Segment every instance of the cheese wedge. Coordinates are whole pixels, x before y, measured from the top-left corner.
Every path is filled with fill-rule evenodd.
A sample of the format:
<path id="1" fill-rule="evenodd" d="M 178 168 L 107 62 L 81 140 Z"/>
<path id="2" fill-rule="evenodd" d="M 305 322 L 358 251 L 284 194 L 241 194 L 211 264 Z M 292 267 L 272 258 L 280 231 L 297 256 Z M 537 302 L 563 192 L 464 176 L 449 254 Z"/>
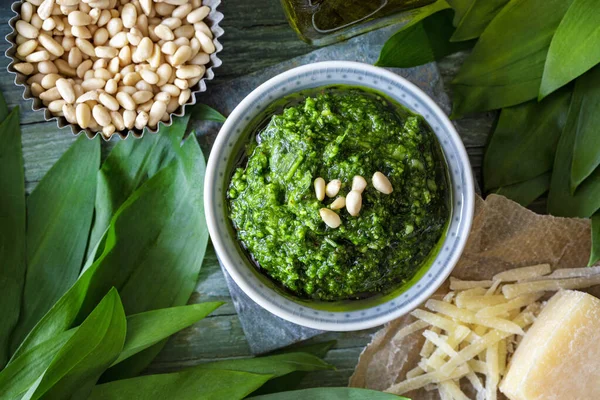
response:
<path id="1" fill-rule="evenodd" d="M 600 300 L 586 293 L 575 291 L 562 291 L 552 297 L 522 340 L 512 359 L 511 364 L 505 377 L 500 386 L 500 390 L 511 400 L 600 400 Z"/>

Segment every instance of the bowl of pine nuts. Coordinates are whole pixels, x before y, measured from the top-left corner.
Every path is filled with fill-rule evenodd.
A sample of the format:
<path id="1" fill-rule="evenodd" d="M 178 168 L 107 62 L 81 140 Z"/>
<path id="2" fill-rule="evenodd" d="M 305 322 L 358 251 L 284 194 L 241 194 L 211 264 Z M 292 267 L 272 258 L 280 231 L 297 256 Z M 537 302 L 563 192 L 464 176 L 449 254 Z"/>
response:
<path id="1" fill-rule="evenodd" d="M 5 38 L 11 45 L 5 55 L 11 60 L 7 70 L 15 75 L 15 84 L 23 87 L 23 99 L 32 99 L 32 110 L 42 111 L 46 120 L 56 120 L 59 128 L 69 128 L 75 136 L 84 131 L 90 139 L 99 133 L 106 141 L 116 134 L 125 139 L 130 133 L 135 137 L 141 137 L 145 131 L 156 133 L 161 125 L 169 126 L 174 116 L 184 116 L 186 107 L 197 103 L 195 94 L 206 91 L 206 82 L 214 77 L 213 69 L 222 63 L 216 54 L 223 49 L 218 40 L 224 31 L 218 26 L 224 15 L 216 10 L 221 0 L 23 0 L 13 3 L 12 8 L 16 15 L 8 22 L 14 30 Z"/>
<path id="2" fill-rule="evenodd" d="M 420 89 L 400 76 L 379 67 L 350 61 L 329 61 L 300 66 L 273 77 L 255 89 L 231 112 L 216 138 L 208 161 L 204 184 L 204 205 L 208 229 L 219 261 L 239 287 L 255 302 L 278 317 L 311 328 L 332 331 L 348 331 L 372 328 L 407 314 L 431 296 L 445 281 L 458 261 L 469 236 L 475 201 L 474 181 L 468 157 L 460 136 L 441 108 Z M 408 156 L 407 143 L 391 142 L 380 146 L 399 156 L 408 171 L 442 168 L 447 179 L 443 185 L 423 185 L 395 180 L 387 167 L 393 157 L 383 161 L 377 170 L 368 158 L 373 153 L 368 136 L 373 134 L 369 127 L 391 119 L 381 116 L 373 105 L 389 106 L 391 100 L 427 124 L 433 142 L 439 144 L 439 153 L 425 166 Z M 421 218 L 410 225 L 393 223 L 392 219 L 408 215 L 406 210 L 431 204 L 422 215 L 442 215 L 445 221 L 434 246 L 423 262 L 407 257 L 416 272 L 409 278 L 393 281 L 387 289 L 351 296 L 337 296 L 346 288 L 389 278 L 393 268 L 382 268 L 376 278 L 369 278 L 367 266 L 388 261 L 396 249 L 420 249 L 433 225 Z M 360 97 L 353 102 L 365 113 L 357 114 L 345 105 L 335 102 L 336 97 L 357 93 Z M 443 186 L 444 202 L 412 201 L 410 192 L 427 197 Z M 321 293 L 334 293 L 328 298 L 295 289 L 306 283 L 320 286 Z M 405 134 L 383 122 L 382 131 L 400 138 Z M 389 197 L 393 200 L 381 209 L 386 218 L 376 217 L 375 208 Z M 359 146 L 365 158 L 349 151 L 353 144 Z M 319 102 L 319 94 L 329 94 L 328 103 Z M 411 204 L 403 211 L 394 207 L 404 202 Z M 431 158 L 425 147 L 419 147 L 418 153 Z M 371 222 L 382 229 L 371 235 Z M 335 160 L 319 171 L 328 156 Z M 388 240 L 377 249 L 374 241 L 380 239 Z M 358 233 L 350 238 L 347 234 L 356 228 Z M 344 139 L 351 147 L 340 149 Z M 353 172 L 364 167 L 364 174 Z M 369 122 L 362 124 L 356 115 Z M 288 282 L 298 283 L 294 289 Z M 401 126 L 408 127 L 406 118 Z"/>

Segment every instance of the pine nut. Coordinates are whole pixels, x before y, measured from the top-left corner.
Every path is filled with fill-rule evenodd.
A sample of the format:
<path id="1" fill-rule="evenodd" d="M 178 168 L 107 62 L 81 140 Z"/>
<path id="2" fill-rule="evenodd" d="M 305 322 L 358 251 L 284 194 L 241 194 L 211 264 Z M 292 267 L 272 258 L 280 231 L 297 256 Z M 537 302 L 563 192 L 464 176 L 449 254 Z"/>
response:
<path id="1" fill-rule="evenodd" d="M 337 198 L 329 205 L 330 209 L 335 210 L 341 209 L 346 206 L 346 201 L 345 197 L 341 196 Z"/>
<path id="2" fill-rule="evenodd" d="M 210 57 L 207 53 L 201 52 L 194 57 L 190 60 L 188 62 L 189 64 L 200 65 L 204 65 L 209 63 L 210 61 Z"/>
<path id="3" fill-rule="evenodd" d="M 23 20 L 26 22 L 30 22 L 34 12 L 34 9 L 32 4 L 27 2 L 23 2 L 25 3 L 22 3 L 20 12 L 21 20 Z"/>
<path id="4" fill-rule="evenodd" d="M 17 48 L 17 55 L 22 56 L 20 57 L 25 57 L 29 55 L 34 52 L 38 45 L 38 42 L 35 40 L 28 40 L 20 44 Z"/>
<path id="5" fill-rule="evenodd" d="M 119 51 L 115 48 L 107 46 L 99 46 L 95 48 L 95 51 L 96 57 L 101 58 L 112 58 L 117 56 Z"/>
<path id="6" fill-rule="evenodd" d="M 76 46 L 81 50 L 81 52 L 85 54 L 90 57 L 96 57 L 95 50 L 94 46 L 87 40 L 85 39 L 77 38 L 75 41 Z"/>
<path id="7" fill-rule="evenodd" d="M 99 28 L 94 32 L 93 37 L 93 42 L 95 46 L 101 46 L 106 44 L 109 39 L 109 33 L 106 29 L 106 28 L 101 27 L 103 28 Z M 125 36 L 127 35 L 123 32 Z"/>
<path id="8" fill-rule="evenodd" d="M 324 200 L 325 196 L 325 190 L 326 186 L 325 181 L 323 178 L 319 177 L 314 180 L 314 187 L 316 196 L 319 201 L 320 201 Z"/>
<path id="9" fill-rule="evenodd" d="M 118 110 L 120 106 L 117 100 L 111 95 L 107 93 L 103 92 L 99 94 L 99 102 L 103 105 L 108 109 L 112 111 L 116 111 Z"/>
<path id="10" fill-rule="evenodd" d="M 128 129 L 133 129 L 137 115 L 135 111 L 131 110 L 125 110 L 123 113 L 123 118 L 125 127 Z"/>
<path id="11" fill-rule="evenodd" d="M 152 85 L 158 83 L 159 79 L 158 75 L 154 72 L 148 69 L 144 69 L 140 71 L 140 74 L 143 80 Z"/>
<path id="12" fill-rule="evenodd" d="M 123 80 L 124 85 L 128 86 L 132 86 L 142 79 L 139 73 L 137 72 L 131 72 L 124 75 Z"/>
<path id="13" fill-rule="evenodd" d="M 137 20 L 137 9 L 132 3 L 128 3 L 123 6 L 121 13 L 121 17 L 124 27 L 129 29 L 135 27 Z"/>
<path id="14" fill-rule="evenodd" d="M 387 177 L 382 173 L 378 171 L 373 175 L 372 180 L 373 185 L 375 189 L 384 194 L 390 194 L 393 192 L 393 188 L 391 183 Z"/>
<path id="15" fill-rule="evenodd" d="M 153 93 L 150 91 L 138 91 L 132 95 L 132 99 L 134 100 L 136 104 L 142 104 L 148 101 L 153 98 Z"/>
<path id="16" fill-rule="evenodd" d="M 129 42 L 128 37 L 126 32 L 118 32 L 117 34 L 112 37 L 109 41 L 109 46 L 114 48 L 117 49 L 121 49 L 129 44 Z"/>
<path id="17" fill-rule="evenodd" d="M 195 65 L 185 65 L 180 67 L 179 67 L 176 72 L 176 76 L 181 79 L 189 79 L 197 76 L 201 74 L 203 69 L 199 66 Z"/>
<path id="18" fill-rule="evenodd" d="M 27 79 L 26 83 L 30 85 L 34 82 L 41 84 L 42 81 L 45 75 L 40 73 L 38 73 L 31 76 Z"/>
<path id="19" fill-rule="evenodd" d="M 76 72 L 76 73 L 79 78 L 83 78 L 84 74 L 91 69 L 93 64 L 91 60 L 85 60 L 77 67 Z"/>
<path id="20" fill-rule="evenodd" d="M 76 112 L 75 107 L 71 104 L 64 104 L 62 108 L 62 112 L 64 116 L 68 123 L 75 124 L 77 123 L 76 116 Z"/>
<path id="21" fill-rule="evenodd" d="M 71 31 L 72 35 L 78 38 L 85 39 L 91 39 L 92 37 L 91 31 L 85 26 L 72 26 Z"/>
<path id="22" fill-rule="evenodd" d="M 187 21 L 192 24 L 202 21 L 210 12 L 210 8 L 206 6 L 202 6 L 189 13 L 187 17 Z"/>
<path id="23" fill-rule="evenodd" d="M 200 42 L 202 46 L 203 51 L 209 54 L 215 53 L 216 49 L 216 48 L 213 42 L 204 32 L 200 31 L 196 31 L 195 34 L 196 37 Z"/>
<path id="24" fill-rule="evenodd" d="M 96 90 L 92 90 L 84 93 L 77 98 L 76 103 L 82 103 L 90 101 L 93 101 L 98 102 L 99 100 L 99 94 Z"/>
<path id="25" fill-rule="evenodd" d="M 132 61 L 131 56 L 131 49 L 130 47 L 126 45 L 120 51 L 118 57 L 120 61 L 120 65 L 123 66 L 131 64 Z"/>
<path id="26" fill-rule="evenodd" d="M 110 112 L 112 123 L 118 131 L 123 131 L 125 128 L 123 117 L 123 116 L 120 112 L 116 111 L 112 111 Z"/>
<path id="27" fill-rule="evenodd" d="M 49 18 L 52 14 L 52 10 L 54 9 L 54 0 L 44 0 L 40 5 L 37 10 L 37 12 L 40 18 L 44 20 Z"/>
<path id="28" fill-rule="evenodd" d="M 105 68 L 99 68 L 95 70 L 94 74 L 96 78 L 99 78 L 104 80 L 105 82 L 113 77 L 113 74 Z"/>
<path id="29" fill-rule="evenodd" d="M 148 60 L 148 62 L 150 65 L 151 69 L 156 70 L 161 65 L 163 61 L 162 58 L 162 54 L 160 50 L 160 46 L 158 44 L 154 44 L 154 47 L 152 55 Z"/>
<path id="30" fill-rule="evenodd" d="M 169 41 L 175 39 L 175 36 L 173 32 L 170 28 L 163 24 L 160 24 L 155 27 L 154 31 L 155 33 L 160 39 Z"/>
<path id="31" fill-rule="evenodd" d="M 82 54 L 79 48 L 75 47 L 70 50 L 68 56 L 68 62 L 69 66 L 73 68 L 77 68 L 82 62 L 83 61 Z"/>
<path id="32" fill-rule="evenodd" d="M 211 39 L 213 39 L 213 35 L 212 32 L 206 23 L 202 21 L 201 21 L 194 24 L 194 28 L 196 31 L 200 31 L 204 33 Z"/>
<path id="33" fill-rule="evenodd" d="M 83 81 L 85 81 L 91 79 L 95 77 L 94 75 L 94 71 L 93 70 L 90 70 L 86 71 L 83 77 Z"/>
<path id="34" fill-rule="evenodd" d="M 60 93 L 59 93 L 57 88 L 53 87 L 43 92 L 39 95 L 39 98 L 44 101 L 50 102 L 52 101 L 61 99 Z"/>
<path id="35" fill-rule="evenodd" d="M 46 89 L 49 89 L 55 87 L 58 80 L 61 79 L 60 75 L 56 74 L 48 74 L 43 77 L 41 81 L 41 85 Z"/>
<path id="36" fill-rule="evenodd" d="M 182 90 L 178 99 L 178 101 L 179 105 L 183 105 L 187 103 L 191 96 L 191 90 L 189 89 L 184 89 L 186 90 Z"/>
<path id="37" fill-rule="evenodd" d="M 173 30 L 178 28 L 183 25 L 181 19 L 175 17 L 171 17 L 163 20 L 162 20 L 161 24 L 162 24 Z"/>
<path id="38" fill-rule="evenodd" d="M 66 104 L 65 100 L 61 99 L 57 99 L 59 100 L 54 100 L 49 103 L 47 107 L 49 111 L 55 114 L 62 114 L 62 109 L 65 104 Z"/>
<path id="39" fill-rule="evenodd" d="M 367 185 L 367 181 L 362 176 L 358 175 L 353 177 L 352 186 L 352 190 L 361 193 L 363 192 Z"/>
<path id="40" fill-rule="evenodd" d="M 171 42 L 165 42 L 161 47 L 161 52 L 168 55 L 174 55 L 177 50 L 177 46 L 174 42 L 170 41 Z"/>
<path id="41" fill-rule="evenodd" d="M 106 83 L 104 90 L 108 93 L 112 95 L 117 93 L 118 85 L 116 80 L 114 79 L 109 79 Z"/>
<path id="42" fill-rule="evenodd" d="M 58 69 L 55 64 L 51 61 L 42 61 L 37 64 L 37 71 L 43 74 L 58 73 Z"/>
<path id="43" fill-rule="evenodd" d="M 325 223 L 329 227 L 334 229 L 339 227 L 341 224 L 341 220 L 338 214 L 331 210 L 326 208 L 321 208 L 319 211 L 321 218 Z"/>
<path id="44" fill-rule="evenodd" d="M 162 92 L 165 92 L 172 96 L 170 97 L 175 97 L 179 96 L 181 90 L 176 86 L 172 84 L 166 84 L 160 87 L 160 88 Z"/>
<path id="45" fill-rule="evenodd" d="M 99 125 L 104 126 L 102 127 L 107 126 L 111 124 L 111 118 L 109 113 L 107 109 L 103 106 L 99 104 L 93 107 L 92 112 L 93 117 Z"/>
<path id="46" fill-rule="evenodd" d="M 172 17 L 178 18 L 182 20 L 187 17 L 187 16 L 192 10 L 192 5 L 190 4 L 184 4 L 175 8 L 172 13 Z"/>
<path id="47" fill-rule="evenodd" d="M 173 41 L 178 47 L 183 46 L 189 46 L 190 43 L 188 38 L 184 37 L 179 37 Z"/>
<path id="48" fill-rule="evenodd" d="M 149 117 L 147 112 L 143 111 L 142 111 L 137 114 L 137 116 L 135 120 L 135 128 L 141 130 L 147 126 Z"/>
<path id="49" fill-rule="evenodd" d="M 162 86 L 167 83 L 172 73 L 172 68 L 169 64 L 165 63 L 161 64 L 155 73 L 159 76 L 159 81 L 157 82 L 157 86 Z"/>
<path id="50" fill-rule="evenodd" d="M 192 51 L 190 47 L 186 45 L 179 47 L 173 55 L 171 62 L 172 66 L 180 66 L 190 59 L 192 55 Z"/>
<path id="51" fill-rule="evenodd" d="M 61 96 L 67 103 L 71 104 L 75 102 L 76 98 L 74 90 L 72 85 L 67 79 L 61 78 L 56 81 L 56 86 Z"/>
<path id="52" fill-rule="evenodd" d="M 114 76 L 118 73 L 119 73 L 120 67 L 120 61 L 118 57 L 115 57 L 109 62 L 107 70 Z"/>
<path id="53" fill-rule="evenodd" d="M 34 72 L 34 68 L 32 64 L 30 63 L 18 63 L 13 65 L 13 68 L 17 71 L 21 73 L 26 75 L 30 75 Z"/>
<path id="54" fill-rule="evenodd" d="M 150 16 L 152 12 L 152 0 L 140 0 L 139 2 L 142 9 L 142 10 L 146 16 Z"/>
<path id="55" fill-rule="evenodd" d="M 351 216 L 358 216 L 362 205 L 362 196 L 360 192 L 355 190 L 351 190 L 346 197 L 346 208 L 348 212 Z"/>
<path id="56" fill-rule="evenodd" d="M 188 81 L 184 79 L 180 79 L 178 78 L 174 80 L 175 87 L 176 86 L 182 90 L 188 89 L 189 85 L 188 86 Z"/>
<path id="57" fill-rule="evenodd" d="M 89 78 L 91 79 L 86 79 L 81 83 L 82 87 L 85 91 L 88 91 L 100 89 L 104 87 L 106 83 L 107 82 L 103 79 L 97 78 Z"/>
<path id="58" fill-rule="evenodd" d="M 154 96 L 154 100 L 157 101 L 161 101 L 167 104 L 169 103 L 171 99 L 171 95 L 165 92 L 159 92 Z"/>
<path id="59" fill-rule="evenodd" d="M 102 129 L 102 135 L 104 138 L 108 140 L 114 133 L 116 129 L 114 125 L 110 124 L 111 125 L 104 126 Z"/>
<path id="60" fill-rule="evenodd" d="M 48 35 L 44 33 L 39 33 L 38 40 L 41 45 L 52 54 L 58 57 L 60 57 L 64 54 L 64 50 L 61 45 Z"/>
<path id="61" fill-rule="evenodd" d="M 64 76 L 71 77 L 76 77 L 76 69 L 69 66 L 68 62 L 62 59 L 56 59 L 54 62 L 60 74 Z"/>
<path id="62" fill-rule="evenodd" d="M 16 23 L 15 27 L 18 33 L 24 37 L 30 39 L 35 39 L 38 37 L 39 33 L 39 29 L 34 26 L 28 22 L 27 22 L 23 20 L 18 20 Z"/>
<path id="63" fill-rule="evenodd" d="M 138 105 L 137 110 L 138 113 L 143 111 L 144 112 L 149 113 L 152 106 L 154 102 L 153 100 L 150 100 L 142 104 Z"/>
<path id="64" fill-rule="evenodd" d="M 56 27 L 56 23 L 54 19 L 52 18 L 48 18 L 44 20 L 42 26 L 42 30 L 49 32 L 53 31 Z"/>
<path id="65" fill-rule="evenodd" d="M 153 43 L 150 38 L 146 37 L 144 37 L 140 42 L 136 50 L 135 54 L 137 58 L 141 61 L 144 61 L 148 59 L 152 54 L 153 48 L 154 48 Z"/>
<path id="66" fill-rule="evenodd" d="M 116 98 L 119 103 L 125 110 L 129 110 L 131 111 L 135 110 L 137 105 L 136 103 L 131 96 L 131 95 L 123 91 L 124 92 L 119 92 L 116 94 Z"/>
<path id="67" fill-rule="evenodd" d="M 195 36 L 194 35 L 195 31 L 192 25 L 181 25 L 183 26 L 177 28 L 173 31 L 174 35 L 176 38 L 180 38 L 184 37 L 185 38 L 190 39 Z"/>
<path id="68" fill-rule="evenodd" d="M 92 18 L 87 14 L 83 12 L 79 11 L 73 11 L 68 14 L 68 21 L 70 25 L 74 27 L 77 26 L 87 26 L 91 24 L 92 22 Z"/>
<path id="69" fill-rule="evenodd" d="M 154 87 L 145 81 L 144 80 L 140 80 L 135 86 L 138 91 L 151 92 L 153 93 Z"/>
<path id="70" fill-rule="evenodd" d="M 158 101 L 154 102 L 151 108 L 149 113 L 148 124 L 151 127 L 155 127 L 161 119 L 164 113 L 166 112 L 167 104 L 161 101 Z"/>
<path id="71" fill-rule="evenodd" d="M 138 46 L 140 43 L 143 37 L 142 33 L 138 29 L 134 27 L 135 28 L 131 28 L 130 32 L 127 35 L 128 42 L 134 46 Z"/>
<path id="72" fill-rule="evenodd" d="M 111 37 L 113 37 L 118 33 L 122 31 L 123 31 L 123 24 L 122 19 L 117 17 L 118 18 L 113 18 L 107 23 L 106 28 L 109 33 Z"/>
<path id="73" fill-rule="evenodd" d="M 75 44 L 75 38 L 73 37 L 63 37 L 61 45 L 65 51 L 69 51 L 73 48 L 76 47 Z"/>
<path id="74" fill-rule="evenodd" d="M 41 93 L 45 92 L 44 91 L 44 88 L 38 83 L 35 82 L 31 84 L 31 92 L 34 96 L 39 97 L 40 97 Z"/>
<path id="75" fill-rule="evenodd" d="M 340 189 L 342 184 L 340 180 L 336 179 L 331 181 L 327 184 L 325 191 L 326 195 L 331 198 L 335 197 L 338 193 Z"/>
<path id="76" fill-rule="evenodd" d="M 36 62 L 46 61 L 50 59 L 50 54 L 45 50 L 41 50 L 32 53 L 25 57 L 25 61 L 32 63 L 38 63 Z"/>
<path id="77" fill-rule="evenodd" d="M 157 14 L 164 17 L 169 16 L 172 12 L 174 10 L 175 6 L 164 3 L 159 2 L 155 2 L 154 7 Z"/>

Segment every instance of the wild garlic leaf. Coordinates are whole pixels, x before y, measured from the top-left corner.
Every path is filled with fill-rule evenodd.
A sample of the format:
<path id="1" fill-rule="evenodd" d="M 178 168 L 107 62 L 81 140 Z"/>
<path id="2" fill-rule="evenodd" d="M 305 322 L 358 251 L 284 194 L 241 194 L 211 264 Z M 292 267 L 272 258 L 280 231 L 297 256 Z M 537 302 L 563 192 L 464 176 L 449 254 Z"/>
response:
<path id="1" fill-rule="evenodd" d="M 250 397 L 251 400 L 402 400 L 410 400 L 406 398 L 388 393 L 373 390 L 357 388 L 335 387 L 329 388 L 316 388 L 276 393 L 265 395 Z"/>
<path id="2" fill-rule="evenodd" d="M 204 173 L 204 160 L 195 138 L 189 138 L 183 149 L 185 156 L 173 162 L 141 186 L 115 213 L 106 236 L 106 244 L 102 254 L 40 321 L 19 348 L 14 358 L 28 349 L 47 340 L 84 319 L 111 287 L 123 285 L 121 272 L 152 265 L 157 274 L 137 281 L 138 297 L 154 303 L 143 311 L 185 304 L 193 291 L 206 244 L 207 237 L 205 221 L 199 215 L 203 209 L 197 197 L 201 195 L 201 190 Z M 188 232 L 182 229 L 188 227 L 180 221 L 187 218 L 187 224 L 198 223 Z M 134 298 L 129 303 L 133 310 L 140 305 Z M 182 167 L 183 162 L 192 166 Z M 146 296 L 151 291 L 154 296 Z M 132 310 L 128 314 L 137 313 Z"/>
<path id="3" fill-rule="evenodd" d="M 570 185 L 571 193 L 575 193 L 576 189 L 591 175 L 597 170 L 600 165 L 600 137 L 599 133 L 600 121 L 600 66 L 590 71 L 588 76 L 585 80 L 589 86 L 584 97 L 579 105 L 579 111 L 576 126 L 572 127 L 575 132 L 575 138 L 571 168 L 571 180 Z"/>
<path id="4" fill-rule="evenodd" d="M 447 7 L 447 3 L 438 1 L 430 6 L 425 7 L 406 25 L 386 42 L 375 65 L 389 67 L 408 68 L 438 60 L 449 54 L 472 47 L 472 43 L 452 43 L 448 41 L 454 30 L 452 23 L 453 11 Z"/>
<path id="5" fill-rule="evenodd" d="M 455 94 L 453 116 L 457 117 L 471 112 L 484 111 L 512 106 L 536 98 L 538 94 L 547 53 L 552 37 L 572 0 L 511 0 L 490 23 L 480 37 L 472 52 L 463 65 L 453 82 Z"/>
<path id="6" fill-rule="evenodd" d="M 19 110 L 16 106 L 9 115 L 3 96 L 0 94 L 0 141 L 0 189 L 0 313 L 2 320 L 0 327 L 0 370 L 7 362 L 10 355 L 9 349 L 11 333 L 17 323 L 19 317 L 26 270 L 26 208 L 23 161 L 19 115 Z"/>
<path id="7" fill-rule="evenodd" d="M 526 207 L 549 190 L 552 172 L 546 172 L 529 180 L 501 187 L 493 190 L 493 193 L 504 196 L 518 203 L 524 207 Z"/>
<path id="8" fill-rule="evenodd" d="M 454 15 L 453 24 L 456 28 L 472 5 L 476 0 L 447 0 L 448 3 L 454 11 Z"/>
<path id="9" fill-rule="evenodd" d="M 504 7 L 510 0 L 474 0 L 461 18 L 453 35 L 450 41 L 463 41 L 475 39 L 479 37 L 494 18 Z"/>
<path id="10" fill-rule="evenodd" d="M 588 264 L 589 267 L 597 263 L 600 259 L 600 213 L 597 213 L 592 216 L 591 221 L 591 239 L 592 243 L 590 257 Z"/>
<path id="11" fill-rule="evenodd" d="M 574 92 L 565 127 L 558 144 L 548 199 L 548 212 L 554 215 L 569 217 L 590 217 L 600 209 L 600 169 L 595 169 L 577 188 L 573 194 L 571 169 L 573 164 L 574 150 L 580 124 L 584 124 L 590 110 L 588 106 L 589 99 L 597 97 L 598 85 L 600 81 L 600 68 L 594 68 L 576 80 Z M 589 152 L 597 152 L 597 148 L 590 148 Z"/>
<path id="12" fill-rule="evenodd" d="M 131 137 L 118 143 L 103 163 L 98 175 L 98 182 L 95 203 L 95 216 L 88 246 L 88 266 L 93 262 L 96 252 L 101 253 L 102 248 L 96 248 L 104 236 L 115 212 L 137 188 L 163 168 L 171 163 L 180 153 L 181 144 L 189 119 L 188 115 L 180 118 L 174 118 L 172 125 L 168 127 L 162 126 L 158 134 L 146 134 L 140 139 Z"/>
<path id="13" fill-rule="evenodd" d="M 233 400 L 242 399 L 264 384 L 272 376 L 237 371 L 215 370 L 192 368 L 180 372 L 156 375 L 149 375 L 116 381 L 95 386 L 88 400 L 117 400 L 150 399 L 205 400 L 222 399 Z"/>
<path id="14" fill-rule="evenodd" d="M 40 344 L 26 351 L 19 357 L 8 364 L 4 370 L 0 371 L 0 388 L 2 388 L 2 398 L 6 400 L 13 400 L 21 399 L 23 395 L 45 371 L 57 353 L 74 334 L 77 328 L 63 332 Z"/>
<path id="15" fill-rule="evenodd" d="M 132 315 L 127 318 L 127 335 L 125 344 L 123 350 L 117 359 L 113 362 L 112 366 L 153 345 L 179 331 L 192 325 L 205 317 L 212 312 L 222 304 L 221 302 L 208 302 L 202 303 L 154 310 Z"/>
<path id="16" fill-rule="evenodd" d="M 218 111 L 204 104 L 198 103 L 192 107 L 190 114 L 191 114 L 193 120 L 209 121 L 220 122 L 225 122 L 226 118 Z"/>
<path id="17" fill-rule="evenodd" d="M 21 316 L 11 339 L 13 350 L 17 347 L 28 333 L 52 306 L 69 288 L 77 279 L 81 268 L 93 214 L 93 205 L 96 189 L 96 178 L 100 160 L 100 138 L 91 140 L 82 134 L 75 142 L 48 172 L 27 199 L 27 231 L 26 235 L 27 257 L 27 268 L 23 298 Z"/>
<path id="18" fill-rule="evenodd" d="M 30 389 L 31 399 L 36 400 L 42 398 L 73 398 L 86 399 L 101 373 L 117 358 L 123 347 L 126 334 L 126 321 L 124 311 L 117 291 L 113 288 L 107 294 L 55 356 L 34 389 Z"/>
<path id="19" fill-rule="evenodd" d="M 551 170 L 554 162 L 557 144 L 565 124 L 570 104 L 571 92 L 567 90 L 562 90 L 539 103 L 535 100 L 502 110 L 497 125 L 486 150 L 483 165 L 484 184 L 486 190 L 503 187 L 532 179 Z"/>
<path id="20" fill-rule="evenodd" d="M 600 12 L 600 3 L 596 0 L 574 0 L 558 27 L 550 45 L 539 93 L 541 99 L 581 75 L 600 62 Z"/>

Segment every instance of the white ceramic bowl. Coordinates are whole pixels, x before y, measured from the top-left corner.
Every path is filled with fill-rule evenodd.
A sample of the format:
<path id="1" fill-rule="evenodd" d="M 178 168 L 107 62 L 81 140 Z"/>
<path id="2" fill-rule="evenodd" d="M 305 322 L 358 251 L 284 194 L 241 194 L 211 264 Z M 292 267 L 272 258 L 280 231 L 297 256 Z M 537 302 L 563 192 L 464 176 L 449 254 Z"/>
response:
<path id="1" fill-rule="evenodd" d="M 424 93 L 414 85 L 397 75 L 384 69 L 360 63 L 343 61 L 334 61 L 311 64 L 292 69 L 269 80 L 250 93 L 235 109 L 227 119 L 214 144 L 208 163 L 204 187 L 206 217 L 211 238 L 220 260 L 240 288 L 254 301 L 277 316 L 297 324 L 317 329 L 336 331 L 347 331 L 365 329 L 380 325 L 408 313 L 432 295 L 448 276 L 459 259 L 471 227 L 474 203 L 474 190 L 472 173 L 467 154 L 461 140 L 454 127 L 440 108 Z M 254 120 L 263 116 L 266 108 L 280 98 L 306 89 L 339 84 L 370 88 L 381 92 L 414 112 L 423 116 L 436 134 L 447 162 L 451 191 L 451 214 L 446 235 L 428 270 L 424 267 L 408 288 L 404 287 L 387 295 L 363 300 L 329 303 L 299 299 L 288 294 L 259 272 L 250 261 L 238 241 L 228 214 L 227 190 L 232 172 L 243 148 L 250 138 L 250 130 Z"/>

